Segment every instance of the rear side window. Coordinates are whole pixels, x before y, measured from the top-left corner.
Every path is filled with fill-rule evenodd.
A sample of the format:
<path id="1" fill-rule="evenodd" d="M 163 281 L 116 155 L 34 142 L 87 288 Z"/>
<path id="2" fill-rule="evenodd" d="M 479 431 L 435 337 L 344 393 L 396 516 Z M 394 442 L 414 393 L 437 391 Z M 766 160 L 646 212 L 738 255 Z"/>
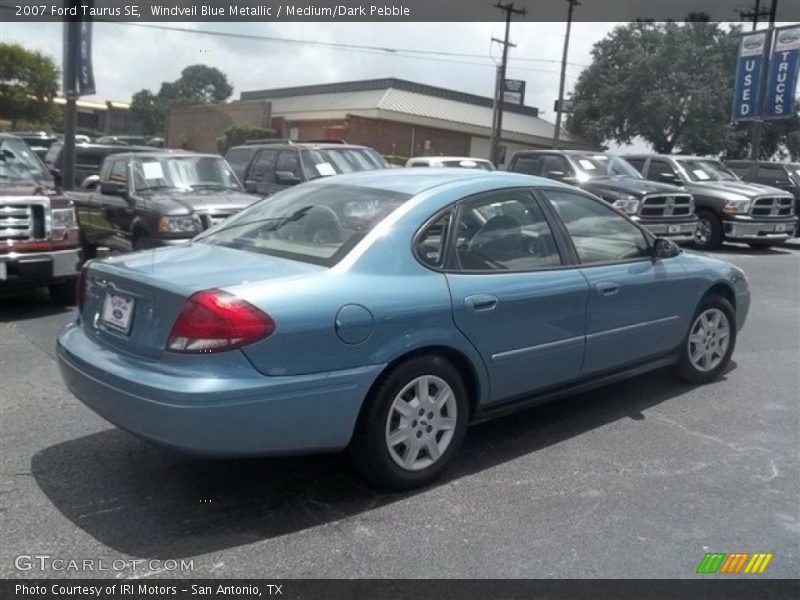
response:
<path id="1" fill-rule="evenodd" d="M 769 185 L 772 184 L 789 184 L 790 182 L 788 175 L 782 167 L 764 166 L 759 166 L 757 173 L 757 178 L 759 182 Z"/>
<path id="2" fill-rule="evenodd" d="M 418 259 L 425 264 L 432 267 L 440 267 L 443 263 L 447 232 L 451 216 L 449 213 L 439 218 L 428 226 L 417 239 L 415 250 Z"/>
<path id="3" fill-rule="evenodd" d="M 542 157 L 537 155 L 527 156 L 522 155 L 516 157 L 510 170 L 519 173 L 539 176 L 541 173 Z"/>
<path id="4" fill-rule="evenodd" d="M 226 153 L 225 158 L 238 178 L 242 181 L 244 180 L 246 169 L 252 157 L 254 150 L 251 148 L 233 148 Z"/>
<path id="5" fill-rule="evenodd" d="M 63 148 L 63 143 L 58 142 L 51 145 L 47 152 L 45 156 L 45 162 L 49 165 L 55 165 L 59 157 L 62 146 Z"/>

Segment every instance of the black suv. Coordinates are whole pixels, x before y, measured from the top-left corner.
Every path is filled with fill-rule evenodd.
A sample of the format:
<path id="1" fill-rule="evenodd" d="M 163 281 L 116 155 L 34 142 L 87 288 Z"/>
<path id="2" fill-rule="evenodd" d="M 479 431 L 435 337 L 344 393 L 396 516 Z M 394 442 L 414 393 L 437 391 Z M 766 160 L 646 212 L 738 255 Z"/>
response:
<path id="1" fill-rule="evenodd" d="M 74 186 L 86 188 L 96 184 L 96 178 L 99 174 L 104 159 L 109 155 L 124 152 L 147 152 L 158 151 L 158 148 L 142 146 L 131 146 L 96 144 L 75 144 L 75 177 Z M 44 161 L 54 178 L 57 185 L 63 185 L 61 174 L 63 166 L 63 141 L 59 141 L 52 144 L 45 155 Z"/>
<path id="2" fill-rule="evenodd" d="M 789 192 L 770 186 L 742 181 L 716 158 L 682 155 L 644 155 L 626 155 L 625 159 L 650 180 L 674 182 L 693 195 L 699 220 L 695 245 L 705 250 L 712 250 L 720 247 L 724 241 L 743 242 L 755 248 L 765 248 L 782 243 L 794 236 L 796 221 L 793 197 Z"/>
<path id="3" fill-rule="evenodd" d="M 378 152 L 369 147 L 345 144 L 304 142 L 292 142 L 285 139 L 274 142 L 249 143 L 229 149 L 225 157 L 247 192 L 262 195 L 268 195 L 299 183 L 322 177 L 345 173 L 389 168 L 388 163 Z"/>
<path id="4" fill-rule="evenodd" d="M 546 177 L 574 185 L 603 199 L 657 236 L 669 238 L 677 243 L 693 241 L 697 225 L 692 196 L 685 190 L 672 185 L 647 181 L 627 162 L 614 155 L 585 151 L 531 150 L 514 153 L 510 161 L 507 171 Z"/>
<path id="5" fill-rule="evenodd" d="M 800 216 L 800 163 L 738 160 L 725 161 L 725 165 L 744 181 L 766 185 L 781 189 L 793 193 L 795 200 L 795 214 Z M 800 237 L 800 222 L 799 220 L 795 230 L 796 237 Z"/>

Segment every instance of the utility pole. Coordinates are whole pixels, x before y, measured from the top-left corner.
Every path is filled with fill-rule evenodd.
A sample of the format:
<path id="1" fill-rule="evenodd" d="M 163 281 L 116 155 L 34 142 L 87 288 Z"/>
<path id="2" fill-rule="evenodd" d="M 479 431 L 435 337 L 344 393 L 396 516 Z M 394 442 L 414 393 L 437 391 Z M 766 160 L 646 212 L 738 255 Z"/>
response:
<path id="1" fill-rule="evenodd" d="M 76 104 L 78 98 L 76 64 L 78 39 L 73 23 L 68 20 L 63 23 L 64 44 L 63 49 L 63 90 L 65 98 L 64 129 L 64 143 L 62 155 L 61 176 L 61 185 L 66 190 L 73 190 L 75 175 L 75 137 L 77 126 L 77 108 Z"/>
<path id="2" fill-rule="evenodd" d="M 495 91 L 493 106 L 492 135 L 490 141 L 490 160 L 497 165 L 499 157 L 498 152 L 499 143 L 502 136 L 503 101 L 503 87 L 505 79 L 508 57 L 508 48 L 515 45 L 509 42 L 510 26 L 512 15 L 524 16 L 528 12 L 524 9 L 515 9 L 513 2 L 505 4 L 499 2 L 494 6 L 506 12 L 505 27 L 505 35 L 502 41 L 492 37 L 492 41 L 503 44 L 503 51 L 501 65 L 497 68 Z"/>
<path id="3" fill-rule="evenodd" d="M 581 4 L 576 0 L 566 0 L 568 4 L 568 17 L 566 27 L 566 33 L 564 42 L 562 59 L 559 88 L 558 102 L 556 114 L 556 120 L 553 141 L 553 148 L 558 148 L 560 137 L 564 95 L 567 60 L 572 20 L 574 8 Z"/>
<path id="4" fill-rule="evenodd" d="M 772 11 L 760 10 L 761 0 L 755 0 L 755 5 L 753 11 L 737 11 L 743 20 L 752 20 L 752 31 L 756 30 L 759 20 L 763 17 L 769 17 Z"/>
<path id="5" fill-rule="evenodd" d="M 765 48 L 765 57 L 764 64 L 762 69 L 758 102 L 758 114 L 760 120 L 754 121 L 751 136 L 750 160 L 755 161 L 759 159 L 763 121 L 763 109 L 766 92 L 765 88 L 767 83 L 768 73 L 770 66 L 771 54 L 778 0 L 772 0 L 769 12 L 769 28 L 766 33 Z M 757 23 L 758 16 L 754 16 L 754 30 Z M 759 4 L 757 0 L 755 13 L 759 12 Z"/>

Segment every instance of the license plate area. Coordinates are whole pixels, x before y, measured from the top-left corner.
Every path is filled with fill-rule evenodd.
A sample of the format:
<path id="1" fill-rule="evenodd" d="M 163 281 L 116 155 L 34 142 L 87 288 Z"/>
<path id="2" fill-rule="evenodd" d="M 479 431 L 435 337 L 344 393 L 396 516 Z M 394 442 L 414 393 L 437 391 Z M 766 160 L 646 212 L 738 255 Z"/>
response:
<path id="1" fill-rule="evenodd" d="M 127 335 L 130 329 L 134 310 L 135 301 L 132 299 L 108 290 L 105 297 L 101 317 L 103 325 L 110 330 Z"/>
<path id="2" fill-rule="evenodd" d="M 776 232 L 784 232 L 788 230 L 788 225 L 786 224 L 776 224 L 774 230 Z"/>
<path id="3" fill-rule="evenodd" d="M 680 233 L 684 227 L 680 224 L 671 224 L 669 225 L 668 226 L 668 233 Z"/>

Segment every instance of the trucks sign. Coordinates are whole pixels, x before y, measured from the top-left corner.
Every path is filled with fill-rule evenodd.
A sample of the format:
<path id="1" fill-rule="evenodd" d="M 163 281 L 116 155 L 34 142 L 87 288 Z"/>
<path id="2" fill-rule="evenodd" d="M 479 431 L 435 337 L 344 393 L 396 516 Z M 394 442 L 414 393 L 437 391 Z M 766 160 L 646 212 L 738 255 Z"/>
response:
<path id="1" fill-rule="evenodd" d="M 767 36 L 765 32 L 757 32 L 750 34 L 744 35 L 741 40 L 738 54 L 733 103 L 731 121 L 738 121 L 759 120 L 759 91 L 762 74 Z"/>
<path id="2" fill-rule="evenodd" d="M 797 81 L 800 64 L 800 26 L 779 29 L 775 30 L 775 42 L 769 69 L 769 74 L 765 91 L 766 95 L 763 116 L 768 119 L 787 118 L 793 116 L 793 105 L 795 88 Z"/>

